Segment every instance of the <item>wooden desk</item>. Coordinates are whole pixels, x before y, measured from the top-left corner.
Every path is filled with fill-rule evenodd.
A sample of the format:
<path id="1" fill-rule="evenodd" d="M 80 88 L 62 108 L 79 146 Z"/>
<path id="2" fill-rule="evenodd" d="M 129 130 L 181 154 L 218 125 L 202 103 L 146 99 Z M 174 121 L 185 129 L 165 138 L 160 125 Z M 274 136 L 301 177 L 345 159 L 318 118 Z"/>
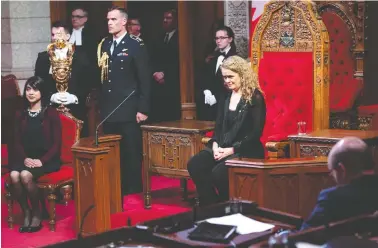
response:
<path id="1" fill-rule="evenodd" d="M 214 129 L 214 122 L 190 120 L 180 120 L 182 121 L 164 122 L 141 126 L 143 133 L 143 168 L 144 184 L 143 182 L 144 200 L 145 208 L 151 208 L 151 192 L 150 177 L 153 175 L 158 175 L 176 178 L 190 178 L 187 169 L 187 163 L 190 158 L 201 150 L 202 150 L 204 146 L 201 142 L 201 140 L 207 132 Z"/>
<path id="2" fill-rule="evenodd" d="M 152 233 L 153 237 L 157 238 L 162 241 L 166 242 L 167 247 L 236 247 L 242 247 L 265 240 L 277 230 L 282 228 L 292 230 L 300 226 L 303 221 L 301 217 L 264 208 L 258 207 L 254 202 L 243 201 L 241 214 L 257 220 L 275 225 L 274 229 L 263 232 L 253 233 L 242 235 L 238 235 L 228 244 L 223 244 L 190 240 L 188 237 L 189 232 L 194 229 L 193 223 L 215 217 L 221 217 L 227 215 L 234 214 L 231 212 L 230 202 L 221 203 L 202 208 L 198 208 L 196 212 L 196 219 L 193 219 L 193 211 L 191 211 L 167 217 L 142 223 L 138 226 L 143 229 L 147 227 L 151 230 L 157 230 Z M 165 233 L 159 232 L 159 228 L 170 227 L 175 224 L 179 227 L 170 233 Z"/>
<path id="3" fill-rule="evenodd" d="M 243 159 L 234 159 L 226 161 L 226 165 L 229 166 L 229 192 L 230 198 L 239 198 L 257 202 L 260 206 L 272 209 L 300 215 L 300 216 L 307 217 L 315 205 L 319 192 L 323 189 L 334 185 L 334 180 L 330 177 L 325 158 L 296 158 L 275 160 L 271 159 L 266 160 L 241 158 Z"/>
<path id="4" fill-rule="evenodd" d="M 289 135 L 288 139 L 290 142 L 290 157 L 305 157 L 324 156 L 328 156 L 329 153 L 334 144 L 335 144 L 341 139 L 345 137 L 352 136 L 357 137 L 365 141 L 368 145 L 372 152 L 375 163 L 375 170 L 378 174 L 378 131 L 376 130 L 367 131 L 355 130 L 331 129 L 325 129 L 312 132 L 306 135 Z"/>

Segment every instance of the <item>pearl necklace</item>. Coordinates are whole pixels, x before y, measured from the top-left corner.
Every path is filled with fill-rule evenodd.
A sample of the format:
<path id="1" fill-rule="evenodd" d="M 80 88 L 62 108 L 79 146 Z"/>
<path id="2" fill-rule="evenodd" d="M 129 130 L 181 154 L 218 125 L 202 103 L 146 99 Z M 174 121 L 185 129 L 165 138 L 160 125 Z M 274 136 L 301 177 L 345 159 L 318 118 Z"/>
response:
<path id="1" fill-rule="evenodd" d="M 30 117 L 36 117 L 41 111 L 41 109 L 40 109 L 35 112 L 33 112 L 29 109 L 28 108 L 28 113 Z"/>

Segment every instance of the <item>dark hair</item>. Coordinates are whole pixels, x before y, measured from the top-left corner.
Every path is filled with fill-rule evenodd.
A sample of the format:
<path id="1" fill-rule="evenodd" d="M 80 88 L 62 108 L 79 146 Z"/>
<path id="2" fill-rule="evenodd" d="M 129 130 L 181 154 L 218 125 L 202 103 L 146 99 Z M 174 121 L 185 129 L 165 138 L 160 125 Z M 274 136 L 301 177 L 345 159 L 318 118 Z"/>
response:
<path id="1" fill-rule="evenodd" d="M 142 27 L 141 23 L 140 18 L 134 17 L 136 18 L 129 18 L 127 23 L 127 27 L 128 26 L 132 25 L 129 23 L 134 20 L 134 21 L 138 21 L 139 25 Z"/>
<path id="2" fill-rule="evenodd" d="M 214 35 L 219 31 L 225 31 L 227 34 L 227 36 L 232 38 L 231 47 L 231 49 L 235 49 L 235 53 L 236 52 L 235 37 L 233 30 L 229 27 L 224 25 L 223 26 L 217 27 L 214 33 Z"/>
<path id="3" fill-rule="evenodd" d="M 170 13 L 173 17 L 176 22 L 177 20 L 177 13 L 176 9 L 169 9 L 163 12 L 166 13 Z"/>
<path id="4" fill-rule="evenodd" d="M 54 28 L 59 28 L 63 27 L 66 33 L 66 34 L 70 34 L 70 30 L 69 26 L 65 23 L 61 21 L 55 21 L 52 25 L 51 27 Z"/>
<path id="5" fill-rule="evenodd" d="M 116 10 L 120 11 L 125 17 L 127 19 L 128 19 L 128 15 L 126 9 L 121 7 L 115 6 L 113 6 L 109 8 L 108 11 L 109 12 Z"/>
<path id="6" fill-rule="evenodd" d="M 45 83 L 43 79 L 37 76 L 33 76 L 28 79 L 25 84 L 23 94 L 24 111 L 28 111 L 27 110 L 30 106 L 30 104 L 27 98 L 26 97 L 26 91 L 28 86 L 35 90 L 39 90 L 41 94 L 41 104 L 42 112 L 44 111 L 49 104 L 49 98 L 47 92 Z"/>
<path id="7" fill-rule="evenodd" d="M 83 11 L 85 16 L 88 17 L 88 12 L 85 8 L 81 7 L 74 7 L 71 11 L 71 13 L 76 10 L 82 10 Z"/>

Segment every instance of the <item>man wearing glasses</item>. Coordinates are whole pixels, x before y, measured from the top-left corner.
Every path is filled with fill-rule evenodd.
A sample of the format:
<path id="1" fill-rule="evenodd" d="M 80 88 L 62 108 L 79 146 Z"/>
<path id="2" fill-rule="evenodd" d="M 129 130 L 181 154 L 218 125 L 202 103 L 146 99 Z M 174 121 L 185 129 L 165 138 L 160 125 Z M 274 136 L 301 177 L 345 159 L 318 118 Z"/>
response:
<path id="1" fill-rule="evenodd" d="M 97 42 L 91 32 L 87 26 L 88 16 L 88 12 L 83 8 L 79 7 L 72 10 L 71 16 L 72 30 L 71 36 L 69 42 L 75 45 L 75 48 L 84 50 L 91 59 L 95 59 L 96 47 Z"/>

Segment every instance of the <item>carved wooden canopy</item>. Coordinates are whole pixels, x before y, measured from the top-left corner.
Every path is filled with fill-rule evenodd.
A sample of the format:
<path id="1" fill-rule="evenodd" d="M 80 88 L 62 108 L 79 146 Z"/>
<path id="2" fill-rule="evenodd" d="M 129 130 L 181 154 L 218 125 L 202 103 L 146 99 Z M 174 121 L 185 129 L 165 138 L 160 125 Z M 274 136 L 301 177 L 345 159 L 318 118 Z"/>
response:
<path id="1" fill-rule="evenodd" d="M 263 13 L 254 31 L 252 41 L 252 67 L 256 74 L 258 72 L 259 62 L 262 57 L 264 52 L 313 52 L 314 70 L 314 97 L 313 126 L 314 130 L 319 129 L 328 128 L 329 116 L 329 37 L 325 26 L 317 12 L 316 4 L 308 0 L 300 1 L 271 1 L 265 5 Z"/>

